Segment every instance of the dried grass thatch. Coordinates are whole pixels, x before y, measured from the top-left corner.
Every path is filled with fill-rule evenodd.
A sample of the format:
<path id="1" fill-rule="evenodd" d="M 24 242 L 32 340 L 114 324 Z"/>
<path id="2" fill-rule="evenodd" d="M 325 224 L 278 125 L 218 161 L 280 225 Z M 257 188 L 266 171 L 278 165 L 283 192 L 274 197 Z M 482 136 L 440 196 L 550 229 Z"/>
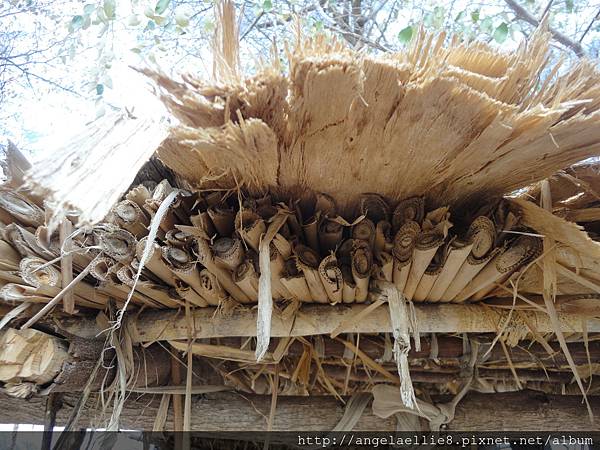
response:
<path id="1" fill-rule="evenodd" d="M 158 153 L 162 161 L 194 187 L 229 189 L 241 186 L 256 196 L 269 192 L 283 198 L 298 198 L 307 190 L 325 193 L 337 202 L 340 213 L 353 214 L 360 193 L 377 192 L 393 202 L 425 193 L 430 203 L 436 206 L 481 203 L 544 178 L 584 158 L 598 154 L 600 141 L 598 73 L 591 64 L 584 61 L 563 75 L 549 61 L 547 33 L 540 29 L 512 55 L 502 55 L 482 44 L 445 43 L 446 37 L 420 33 L 406 52 L 375 58 L 360 55 L 322 37 L 300 42 L 290 53 L 289 75 L 276 66 L 266 66 L 255 77 L 219 85 L 186 76 L 180 82 L 146 69 L 161 89 L 161 98 L 180 122 Z"/>

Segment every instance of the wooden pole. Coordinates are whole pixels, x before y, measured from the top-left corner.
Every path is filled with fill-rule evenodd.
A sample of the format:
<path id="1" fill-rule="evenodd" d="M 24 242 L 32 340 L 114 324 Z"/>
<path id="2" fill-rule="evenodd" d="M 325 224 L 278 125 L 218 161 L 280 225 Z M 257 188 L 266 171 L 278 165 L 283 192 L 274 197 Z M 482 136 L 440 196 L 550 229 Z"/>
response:
<path id="1" fill-rule="evenodd" d="M 578 396 L 561 396 L 523 391 L 521 392 L 485 394 L 471 392 L 458 404 L 454 419 L 448 426 L 448 430 L 469 431 L 485 430 L 490 431 L 554 431 L 558 429 L 573 431 L 587 431 L 598 429 L 590 423 L 586 410 Z M 265 431 L 271 400 L 271 396 L 241 395 L 231 393 L 215 393 L 195 397 L 192 410 L 192 431 Z M 331 430 L 343 416 L 344 406 L 331 396 L 291 397 L 278 397 L 277 410 L 273 423 L 273 431 L 308 431 Z M 0 409 L 0 423 L 21 423 L 44 424 L 44 398 L 34 397 L 28 400 L 18 399 L 0 393 L 0 401 L 4 407 Z M 122 428 L 137 430 L 151 430 L 160 404 L 160 396 L 130 396 L 121 415 Z M 372 414 L 371 407 L 367 407 L 354 429 L 364 431 L 395 431 L 397 422 L 394 417 L 383 419 Z M 57 426 L 63 424 L 68 417 L 72 404 L 76 403 L 76 394 L 66 394 L 63 408 L 57 414 Z M 600 397 L 590 397 L 590 402 L 595 415 L 600 415 Z M 84 423 L 98 413 L 93 409 L 85 409 L 80 423 Z M 173 426 L 171 415 L 165 424 L 170 430 Z M 449 399 L 433 398 L 434 402 L 443 402 Z"/>
<path id="2" fill-rule="evenodd" d="M 73 279 L 73 257 L 69 252 L 71 249 L 71 242 L 72 224 L 69 219 L 65 218 L 60 225 L 59 233 L 61 248 L 61 252 L 65 252 L 62 257 L 60 266 L 61 268 L 62 286 L 63 288 L 69 285 Z M 73 292 L 71 291 L 65 293 L 63 300 L 63 309 L 67 314 L 75 314 L 75 302 Z"/>
<path id="3" fill-rule="evenodd" d="M 327 335 L 337 329 L 341 324 L 347 323 L 340 332 L 347 333 L 375 333 L 392 332 L 387 306 L 377 309 L 361 320 L 354 322 L 347 320 L 361 312 L 367 306 L 363 305 L 304 305 L 297 314 L 293 323 L 275 311 L 272 317 L 271 337 Z M 420 304 L 415 306 L 418 326 L 421 333 L 496 333 L 507 320 L 509 311 L 480 305 L 446 304 Z M 214 308 L 199 308 L 192 313 L 194 338 L 248 337 L 256 336 L 256 309 L 235 310 L 231 315 L 222 315 L 216 312 Z M 165 340 L 184 340 L 188 338 L 188 320 L 175 311 L 150 311 L 139 314 L 135 323 L 132 339 L 137 343 Z M 559 318 L 562 330 L 566 332 L 582 332 L 583 321 L 587 319 L 587 331 L 591 333 L 600 332 L 600 321 L 578 314 L 559 312 Z M 61 322 L 61 328 L 77 336 L 88 336 L 100 332 L 94 321 L 67 318 Z M 553 332 L 551 321 L 545 313 L 534 311 L 519 311 L 520 315 L 526 317 L 527 321 L 541 334 Z M 518 326 L 525 326 L 520 319 Z"/>

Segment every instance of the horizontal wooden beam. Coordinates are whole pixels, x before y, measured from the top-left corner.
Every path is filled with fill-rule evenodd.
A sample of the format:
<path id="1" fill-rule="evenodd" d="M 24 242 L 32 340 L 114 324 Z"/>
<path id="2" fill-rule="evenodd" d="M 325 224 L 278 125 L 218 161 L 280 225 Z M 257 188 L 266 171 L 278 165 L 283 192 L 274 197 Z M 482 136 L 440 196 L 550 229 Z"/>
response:
<path id="1" fill-rule="evenodd" d="M 384 305 L 372 312 L 365 318 L 355 321 L 350 320 L 364 309 L 366 305 L 303 305 L 293 320 L 283 317 L 279 312 L 274 312 L 272 320 L 271 337 L 320 335 L 329 334 L 335 330 L 347 333 L 372 333 L 391 332 L 388 308 Z M 496 333 L 504 324 L 508 316 L 507 309 L 493 308 L 478 304 L 415 304 L 418 327 L 421 333 Z M 221 314 L 213 308 L 201 308 L 194 311 L 193 316 L 195 338 L 238 337 L 256 336 L 256 309 L 240 309 L 228 314 Z M 134 320 L 133 335 L 134 342 L 187 339 L 189 335 L 187 318 L 181 313 L 174 311 L 150 311 L 130 316 Z M 600 321 L 578 314 L 560 312 L 559 317 L 563 332 L 581 332 L 583 321 L 587 320 L 587 332 L 600 332 Z M 62 329 L 77 336 L 86 337 L 98 335 L 101 331 L 95 321 L 78 318 L 66 318 L 61 323 Z M 536 311 L 519 311 L 518 326 L 526 327 L 524 319 L 540 333 L 554 332 L 551 322 L 545 313 Z M 518 314 L 513 314 L 513 320 Z"/>
<path id="2" fill-rule="evenodd" d="M 470 393 L 458 404 L 454 419 L 448 426 L 448 430 L 471 431 L 485 430 L 490 431 L 550 431 L 560 429 L 572 431 L 588 431 L 594 429 L 578 396 L 559 396 L 523 391 L 523 392 L 486 394 Z M 193 397 L 191 420 L 191 430 L 196 431 L 265 431 L 271 403 L 271 396 L 239 395 L 232 393 L 214 393 Z M 272 431 L 314 431 L 331 430 L 343 415 L 343 405 L 331 397 L 278 397 Z M 151 430 L 158 411 L 161 396 L 146 396 L 129 396 L 120 418 L 120 426 L 125 429 L 142 430 Z M 44 424 L 45 398 L 35 397 L 28 400 L 17 399 L 1 394 L 0 423 L 21 423 Z M 394 416 L 384 419 L 374 416 L 369 404 L 354 429 L 364 431 L 393 431 L 397 428 Z M 56 426 L 64 424 L 70 412 L 70 405 L 76 404 L 77 396 L 73 394 L 65 394 L 62 409 L 58 411 Z M 85 408 L 78 426 L 86 426 L 91 418 L 97 418 L 98 410 Z M 595 415 L 600 417 L 600 397 L 590 397 L 590 402 Z M 170 409 L 166 424 L 167 430 L 172 430 L 172 411 Z M 87 406 L 94 408 L 97 404 L 91 399 Z M 433 401 L 447 401 L 438 398 Z"/>

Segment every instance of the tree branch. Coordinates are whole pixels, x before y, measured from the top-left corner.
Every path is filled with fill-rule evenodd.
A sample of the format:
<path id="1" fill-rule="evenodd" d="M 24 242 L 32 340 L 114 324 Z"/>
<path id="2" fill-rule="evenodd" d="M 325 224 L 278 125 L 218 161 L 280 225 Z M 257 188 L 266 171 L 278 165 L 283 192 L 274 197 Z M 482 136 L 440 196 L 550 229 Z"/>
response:
<path id="1" fill-rule="evenodd" d="M 595 21 L 597 20 L 600 15 L 600 9 L 597 14 L 594 17 L 584 32 L 579 39 L 578 42 L 581 43 L 587 34 L 590 30 Z"/>
<path id="2" fill-rule="evenodd" d="M 554 39 L 570 49 L 579 57 L 584 57 L 585 53 L 581 44 L 573 40 L 567 36 L 549 26 L 548 29 Z M 539 26 L 540 22 L 525 9 L 513 0 L 505 0 L 505 2 L 509 7 L 518 19 L 527 22 L 535 27 Z"/>

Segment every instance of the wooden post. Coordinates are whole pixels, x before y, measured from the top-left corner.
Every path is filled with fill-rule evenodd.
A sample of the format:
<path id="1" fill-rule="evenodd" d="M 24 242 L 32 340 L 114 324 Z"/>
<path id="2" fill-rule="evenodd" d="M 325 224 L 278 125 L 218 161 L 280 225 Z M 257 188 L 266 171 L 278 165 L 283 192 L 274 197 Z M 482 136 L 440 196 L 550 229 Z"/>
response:
<path id="1" fill-rule="evenodd" d="M 45 414 L 44 431 L 41 450 L 51 450 L 52 436 L 56 421 L 56 416 L 58 411 L 62 406 L 62 394 L 58 393 L 52 393 L 48 395 L 46 402 Z"/>
<path id="2" fill-rule="evenodd" d="M 70 236 L 72 232 L 72 225 L 69 219 L 65 218 L 60 225 L 59 235 L 61 248 L 61 252 L 65 252 L 62 256 L 61 263 L 62 287 L 66 287 L 73 279 L 73 265 L 72 256 L 68 253 L 71 249 L 71 240 Z M 69 314 L 74 314 L 75 310 L 74 295 L 72 291 L 68 291 L 63 298 L 63 310 Z"/>

